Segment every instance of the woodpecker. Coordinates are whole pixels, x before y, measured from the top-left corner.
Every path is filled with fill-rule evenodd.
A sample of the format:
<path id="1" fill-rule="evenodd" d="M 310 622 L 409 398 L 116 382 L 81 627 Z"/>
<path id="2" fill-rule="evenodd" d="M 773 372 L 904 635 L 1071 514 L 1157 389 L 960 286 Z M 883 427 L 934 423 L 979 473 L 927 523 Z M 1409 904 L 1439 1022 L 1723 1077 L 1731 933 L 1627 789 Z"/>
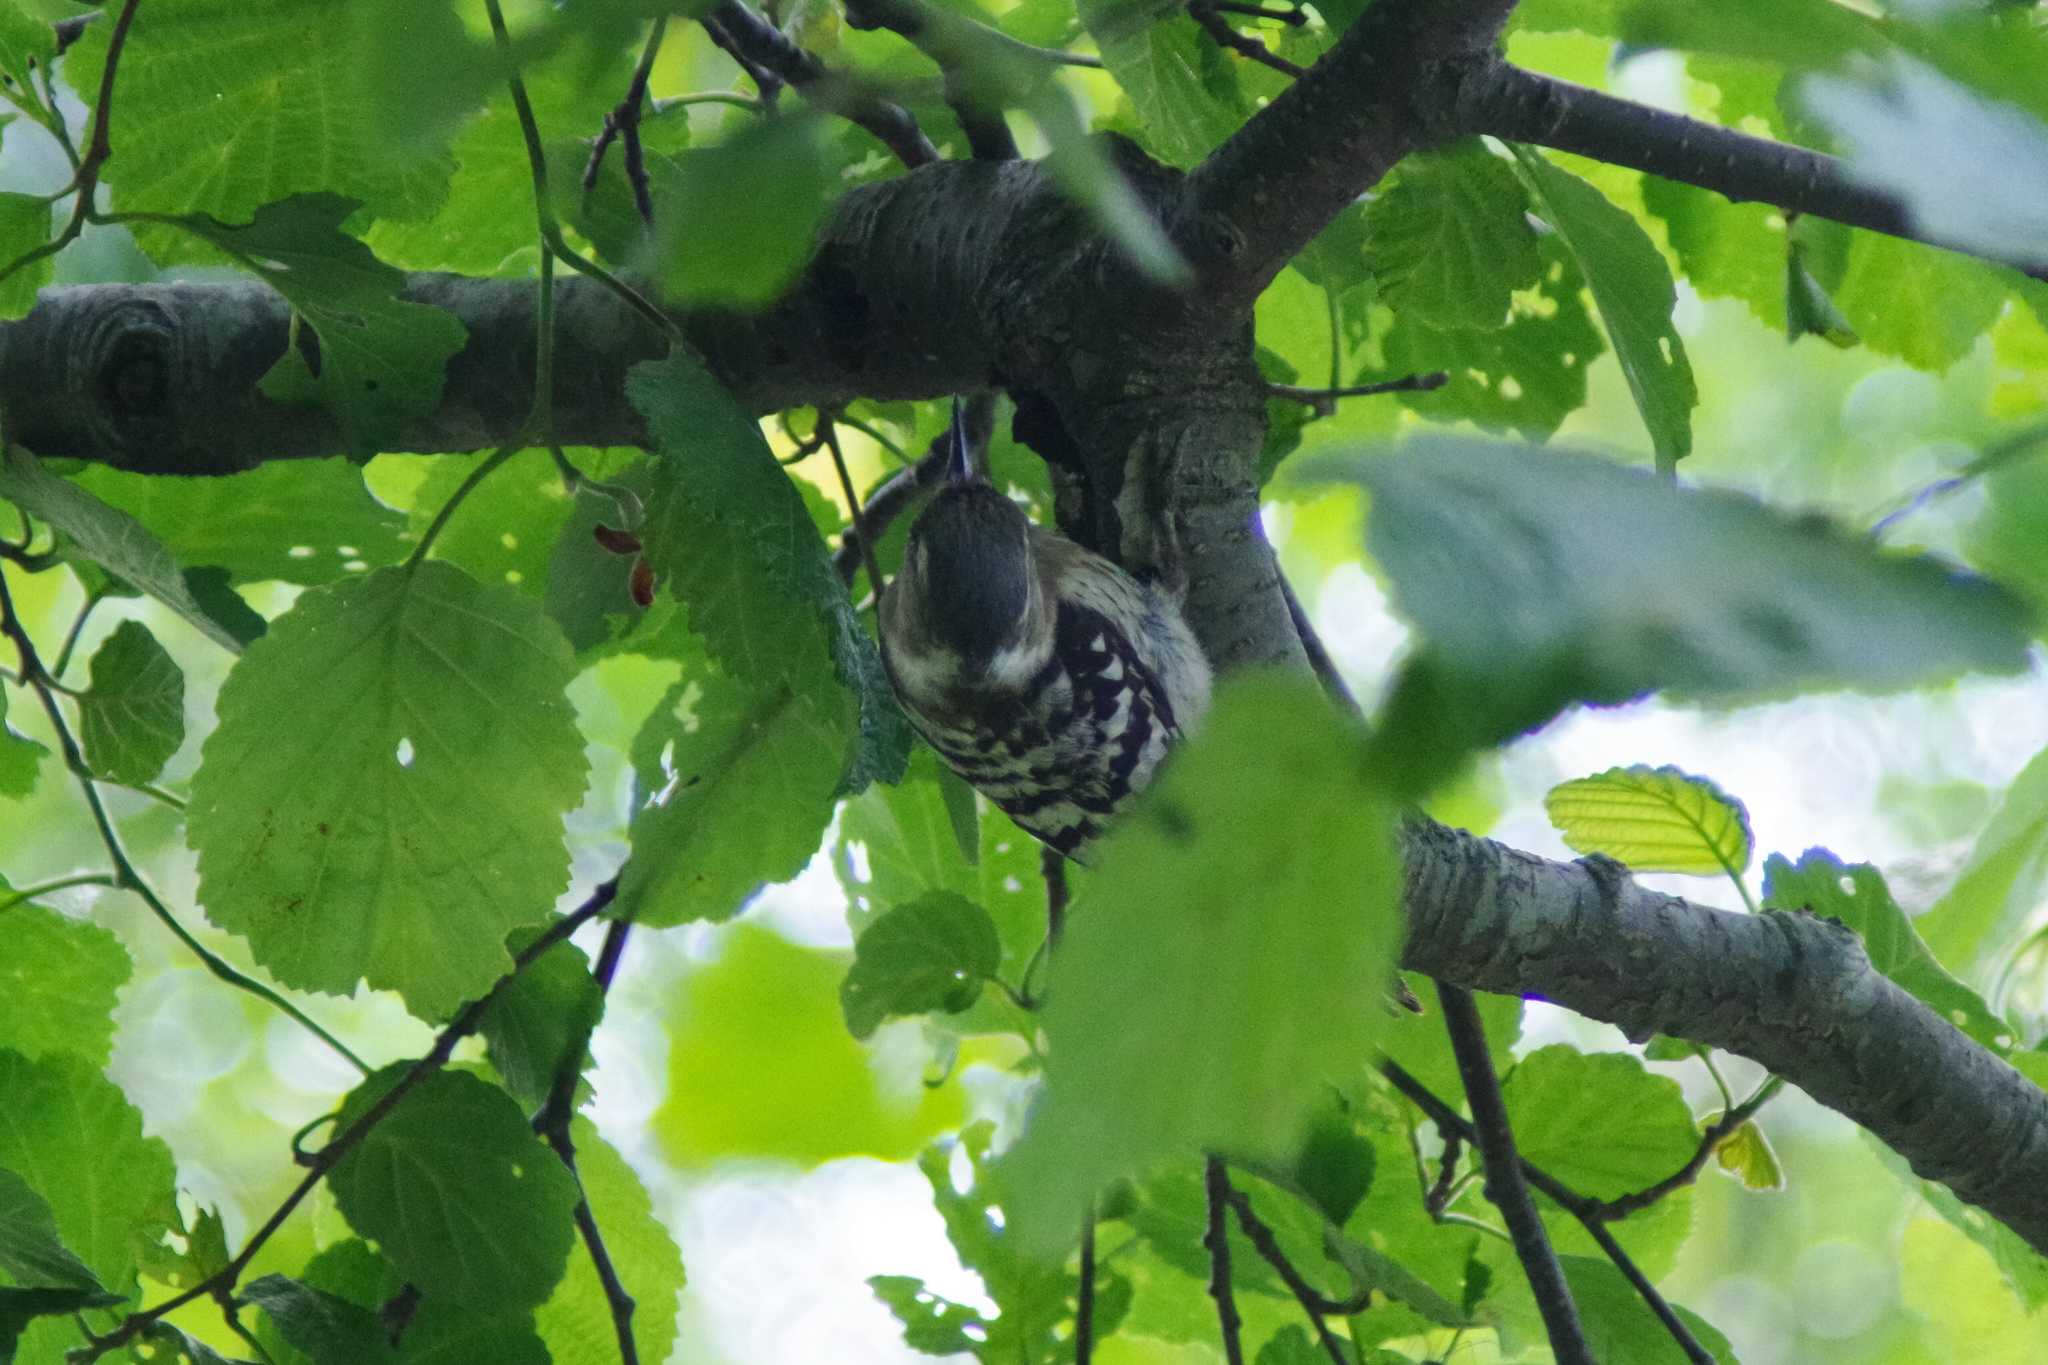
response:
<path id="1" fill-rule="evenodd" d="M 909 531 L 903 565 L 880 600 L 881 652 L 893 687 L 908 716 L 945 762 L 1030 833 L 1063 855 L 1085 861 L 1084 847 L 1129 798 L 1147 785 L 1170 746 L 1199 721 L 1209 702 L 1212 670 L 1172 594 L 1029 520 L 1022 509 L 973 468 L 957 404 L 943 484 Z"/>

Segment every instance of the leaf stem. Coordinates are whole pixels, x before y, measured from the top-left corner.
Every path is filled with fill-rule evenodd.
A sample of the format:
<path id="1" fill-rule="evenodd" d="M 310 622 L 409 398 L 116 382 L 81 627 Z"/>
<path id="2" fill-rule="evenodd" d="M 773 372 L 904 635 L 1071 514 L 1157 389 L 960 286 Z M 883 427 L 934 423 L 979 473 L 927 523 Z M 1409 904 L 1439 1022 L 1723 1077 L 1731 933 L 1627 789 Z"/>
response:
<path id="1" fill-rule="evenodd" d="M 89 885 L 116 888 L 120 883 L 114 875 L 105 873 L 81 873 L 58 878 L 14 891 L 0 901 L 0 913 L 37 898 L 76 886 Z"/>

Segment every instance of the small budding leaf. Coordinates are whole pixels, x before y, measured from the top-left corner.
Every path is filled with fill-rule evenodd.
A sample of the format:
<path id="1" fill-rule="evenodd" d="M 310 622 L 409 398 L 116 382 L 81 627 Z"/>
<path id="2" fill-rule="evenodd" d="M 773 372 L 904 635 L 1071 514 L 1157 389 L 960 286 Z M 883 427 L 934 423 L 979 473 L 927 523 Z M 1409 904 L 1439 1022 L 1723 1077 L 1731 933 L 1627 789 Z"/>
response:
<path id="1" fill-rule="evenodd" d="M 840 1000 L 849 1030 L 858 1038 L 868 1038 L 887 1017 L 939 1010 L 954 1014 L 973 1006 L 985 982 L 1000 966 L 1001 947 L 994 924 L 983 907 L 955 893 L 935 892 L 884 913 L 861 934 L 855 946 L 855 960 L 840 988 Z"/>
<path id="2" fill-rule="evenodd" d="M 1635 765 L 1559 784 L 1545 796 L 1545 810 L 1571 850 L 1583 854 L 1606 854 L 1636 871 L 1739 876 L 1748 866 L 1754 847 L 1745 807 L 1710 781 L 1668 766 L 1655 768 Z"/>
<path id="3" fill-rule="evenodd" d="M 1873 967 L 1979 1043 L 2002 1055 L 2013 1048 L 2018 1034 L 1976 992 L 1949 973 L 1935 957 L 1890 892 L 1881 872 L 1869 864 L 1845 865 L 1826 849 L 1808 849 L 1795 864 L 1778 854 L 1765 860 L 1765 908 L 1780 910 L 1804 910 L 1839 921 L 1860 935 Z"/>
<path id="4" fill-rule="evenodd" d="M 80 700 L 80 728 L 86 758 L 97 775 L 119 782 L 137 786 L 153 781 L 184 740 L 184 673 L 144 624 L 125 620 L 95 654 L 90 667 L 91 687 Z"/>
<path id="5" fill-rule="evenodd" d="M 1781 1191 L 1787 1186 L 1784 1172 L 1766 1135 L 1754 1120 L 1745 1122 L 1718 1143 L 1715 1150 L 1715 1158 L 1721 1168 L 1739 1180 L 1745 1188 L 1755 1191 Z"/>
<path id="6" fill-rule="evenodd" d="M 510 968 L 506 934 L 545 919 L 569 877 L 562 819 L 581 797 L 587 760 L 565 691 L 575 669 L 568 645 L 537 603 L 506 588 L 480 585 L 450 564 L 431 560 L 306 592 L 231 673 L 219 696 L 219 726 L 205 744 L 188 815 L 205 911 L 216 924 L 248 938 L 254 957 L 288 986 L 346 994 L 361 980 L 399 992 L 422 1017 L 444 1018 Z"/>
<path id="7" fill-rule="evenodd" d="M 530 1309 L 545 1301 L 561 1278 L 575 1233 L 571 1214 L 577 1202 L 576 1180 L 531 1129 L 525 1115 L 507 1093 L 468 1073 L 442 1071 L 426 1076 L 334 1169 L 330 1183 L 341 1211 L 355 1231 L 376 1242 L 402 1277 L 476 1310 Z M 344 1103 L 334 1131 L 342 1133 L 403 1077 L 407 1068 L 396 1064 L 369 1077 Z"/>

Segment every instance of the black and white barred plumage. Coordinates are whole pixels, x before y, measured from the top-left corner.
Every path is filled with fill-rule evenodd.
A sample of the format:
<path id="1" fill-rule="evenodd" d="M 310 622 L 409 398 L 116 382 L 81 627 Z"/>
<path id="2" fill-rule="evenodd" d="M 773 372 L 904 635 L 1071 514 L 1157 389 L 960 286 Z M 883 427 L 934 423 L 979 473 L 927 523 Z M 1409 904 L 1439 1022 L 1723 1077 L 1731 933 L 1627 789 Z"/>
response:
<path id="1" fill-rule="evenodd" d="M 882 652 L 892 682 L 909 718 L 949 765 L 1035 836 L 1067 856 L 1077 856 L 1130 796 L 1147 785 L 1170 746 L 1198 721 L 1209 701 L 1211 670 L 1172 596 L 1105 559 L 1031 523 L 1017 505 L 967 470 L 963 454 L 947 484 L 912 525 L 903 567 L 881 600 Z"/>

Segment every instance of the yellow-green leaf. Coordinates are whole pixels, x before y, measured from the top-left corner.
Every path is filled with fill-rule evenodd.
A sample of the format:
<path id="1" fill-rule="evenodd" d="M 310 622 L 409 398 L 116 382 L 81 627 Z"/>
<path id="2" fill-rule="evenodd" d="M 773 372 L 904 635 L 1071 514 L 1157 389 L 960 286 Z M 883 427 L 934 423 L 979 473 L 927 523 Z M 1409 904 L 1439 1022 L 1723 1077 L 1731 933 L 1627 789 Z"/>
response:
<path id="1" fill-rule="evenodd" d="M 1545 799 L 1546 812 L 1571 849 L 1582 854 L 1604 853 L 1637 871 L 1739 876 L 1747 867 L 1754 848 L 1745 807 L 1710 781 L 1667 766 L 1655 769 L 1637 764 L 1554 786 Z"/>

